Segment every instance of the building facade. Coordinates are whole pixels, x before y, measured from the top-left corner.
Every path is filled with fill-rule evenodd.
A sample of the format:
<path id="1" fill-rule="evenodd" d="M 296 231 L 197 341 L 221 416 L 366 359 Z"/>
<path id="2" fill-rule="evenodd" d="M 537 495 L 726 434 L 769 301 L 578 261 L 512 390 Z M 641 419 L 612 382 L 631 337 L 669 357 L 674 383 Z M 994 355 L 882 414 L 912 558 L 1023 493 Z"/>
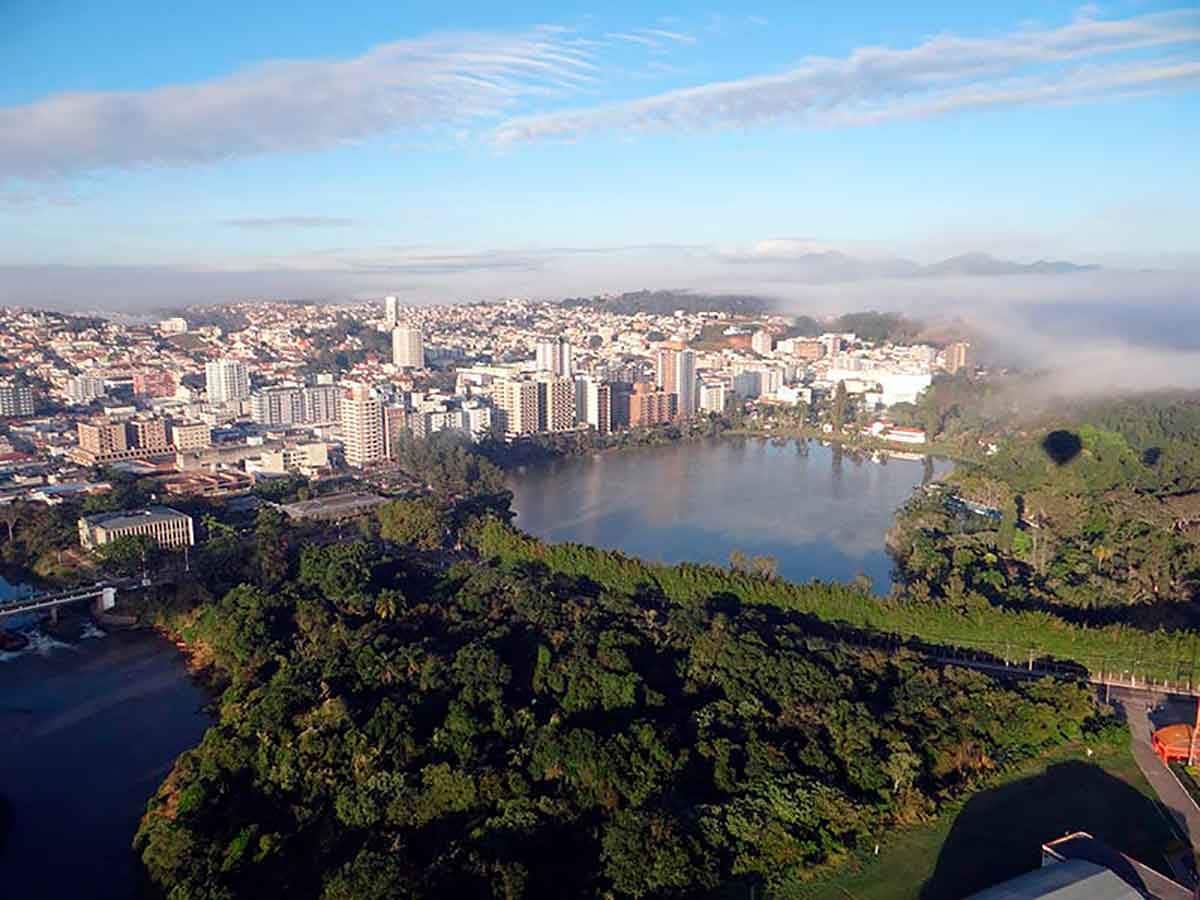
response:
<path id="1" fill-rule="evenodd" d="M 369 386 L 355 384 L 346 386 L 340 401 L 340 418 L 341 436 L 347 464 L 354 467 L 363 467 L 382 461 L 385 457 L 385 444 L 382 411 L 382 405 L 376 392 Z"/>
<path id="2" fill-rule="evenodd" d="M 160 546 L 174 548 L 195 545 L 193 519 L 182 512 L 163 506 L 152 506 L 140 510 L 109 512 L 80 518 L 78 524 L 80 543 L 86 549 L 96 549 L 122 537 L 133 536 L 146 536 L 155 540 Z"/>
<path id="3" fill-rule="evenodd" d="M 423 339 L 421 329 L 410 326 L 398 326 L 393 330 L 392 335 L 393 364 L 399 368 L 421 369 L 425 366 Z"/>
<path id="4" fill-rule="evenodd" d="M 655 365 L 656 386 L 664 392 L 677 395 L 677 417 L 688 418 L 694 415 L 697 409 L 696 372 L 695 352 L 688 349 L 660 348 L 656 354 Z"/>
<path id="5" fill-rule="evenodd" d="M 535 356 L 537 370 L 562 377 L 571 377 L 573 372 L 573 348 L 564 337 L 539 339 L 536 344 Z"/>
<path id="6" fill-rule="evenodd" d="M 209 402 L 214 403 L 238 402 L 250 398 L 250 387 L 247 367 L 242 361 L 230 359 L 207 362 L 205 367 L 206 383 L 206 390 Z"/>
<path id="7" fill-rule="evenodd" d="M 190 421 L 172 421 L 170 428 L 171 443 L 177 451 L 182 452 L 205 449 L 211 446 L 211 428 L 207 423 Z"/>
<path id="8" fill-rule="evenodd" d="M 629 398 L 630 427 L 648 427 L 669 422 L 678 417 L 677 395 L 645 383 L 635 384 Z"/>
<path id="9" fill-rule="evenodd" d="M 11 381 L 0 382 L 0 417 L 28 417 L 34 415 L 35 407 L 32 389 L 28 386 Z"/>
<path id="10" fill-rule="evenodd" d="M 492 384 L 492 394 L 495 411 L 495 423 L 497 430 L 509 437 L 531 434 L 539 431 L 539 389 L 537 383 L 531 381 L 499 380 Z"/>

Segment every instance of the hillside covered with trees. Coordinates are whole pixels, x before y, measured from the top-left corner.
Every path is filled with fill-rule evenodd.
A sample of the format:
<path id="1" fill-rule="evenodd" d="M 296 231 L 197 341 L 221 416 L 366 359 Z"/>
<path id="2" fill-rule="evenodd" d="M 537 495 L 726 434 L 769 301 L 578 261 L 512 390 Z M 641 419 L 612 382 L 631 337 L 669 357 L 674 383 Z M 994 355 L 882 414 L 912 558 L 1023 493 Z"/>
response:
<path id="1" fill-rule="evenodd" d="M 1007 687 L 982 674 L 933 665 L 907 653 L 854 649 L 826 641 L 804 615 L 706 590 L 686 600 L 649 580 L 623 586 L 597 561 L 596 577 L 575 576 L 497 549 L 508 526 L 419 501 L 397 501 L 354 541 L 288 543 L 280 566 L 249 566 L 253 580 L 206 604 L 176 597 L 159 611 L 224 687 L 217 721 L 198 748 L 182 755 L 147 810 L 135 843 L 154 886 L 175 899 L 289 896 L 302 898 L 654 896 L 743 895 L 751 887 L 779 894 L 836 867 L 850 853 L 875 841 L 882 828 L 921 820 L 997 771 L 1057 744 L 1103 730 L 1109 723 L 1082 686 L 1049 681 Z M 465 556 L 442 549 L 460 545 L 479 549 Z M 793 591 L 829 592 L 818 584 Z"/>
<path id="2" fill-rule="evenodd" d="M 1102 610 L 1088 621 L 1134 621 L 1150 627 L 1200 625 L 1200 400 L 1193 396 L 1161 395 L 1115 401 L 1081 403 L 1024 425 L 977 464 L 960 466 L 947 480 L 946 492 L 916 496 L 901 515 L 892 537 L 908 592 L 918 600 L 931 599 L 960 605 L 975 602 L 1052 608 L 1069 617 L 1073 610 Z"/>

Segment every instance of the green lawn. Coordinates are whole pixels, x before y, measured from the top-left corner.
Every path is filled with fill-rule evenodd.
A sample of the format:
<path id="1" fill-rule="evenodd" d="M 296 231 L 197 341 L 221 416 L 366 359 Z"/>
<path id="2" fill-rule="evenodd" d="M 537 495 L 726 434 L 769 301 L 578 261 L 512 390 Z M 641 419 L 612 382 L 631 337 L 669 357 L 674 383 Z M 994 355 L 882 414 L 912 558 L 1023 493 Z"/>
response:
<path id="1" fill-rule="evenodd" d="M 847 873 L 813 886 L 805 896 L 862 900 L 954 900 L 1039 866 L 1041 844 L 1072 831 L 1086 831 L 1141 861 L 1168 873 L 1163 857 L 1164 850 L 1178 839 L 1126 747 L 1102 748 L 1089 760 L 1081 746 L 1063 748 L 1000 778 L 994 786 L 972 796 L 930 824 L 894 833 L 881 843 L 880 855 L 853 863 Z"/>

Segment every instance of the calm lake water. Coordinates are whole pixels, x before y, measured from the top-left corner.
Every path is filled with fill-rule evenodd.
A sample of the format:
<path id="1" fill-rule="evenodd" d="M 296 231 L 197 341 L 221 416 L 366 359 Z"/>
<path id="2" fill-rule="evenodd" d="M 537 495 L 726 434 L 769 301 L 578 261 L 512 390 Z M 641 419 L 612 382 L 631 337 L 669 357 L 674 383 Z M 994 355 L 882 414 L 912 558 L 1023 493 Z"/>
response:
<path id="1" fill-rule="evenodd" d="M 0 796 L 7 803 L 11 826 L 0 850 L 0 896 L 16 898 L 95 898 L 101 900 L 129 900 L 138 893 L 139 868 L 130 845 L 145 806 L 179 753 L 197 744 L 209 722 L 201 707 L 207 698 L 188 676 L 182 657 L 170 642 L 147 632 L 104 634 L 94 629 L 84 629 L 94 637 L 66 645 L 36 633 L 32 649 L 0 659 Z"/>
<path id="2" fill-rule="evenodd" d="M 719 439 L 561 460 L 518 473 L 511 481 L 519 528 L 550 541 L 571 541 L 620 550 L 652 561 L 700 561 L 726 565 L 732 550 L 777 558 L 780 575 L 790 580 L 850 580 L 862 572 L 870 577 L 877 592 L 886 592 L 891 581 L 891 561 L 883 543 L 896 511 L 923 481 L 950 471 L 950 462 L 889 458 L 881 462 L 859 460 L 816 442 L 773 442 L 756 439 Z"/>

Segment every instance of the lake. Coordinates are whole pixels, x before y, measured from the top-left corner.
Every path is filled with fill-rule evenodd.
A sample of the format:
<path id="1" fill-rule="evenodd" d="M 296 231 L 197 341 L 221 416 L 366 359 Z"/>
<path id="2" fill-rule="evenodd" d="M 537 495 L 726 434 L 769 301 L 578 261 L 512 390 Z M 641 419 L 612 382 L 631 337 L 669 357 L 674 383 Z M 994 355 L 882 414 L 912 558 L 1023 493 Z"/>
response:
<path id="1" fill-rule="evenodd" d="M 662 562 L 698 561 L 727 565 L 732 550 L 777 558 L 780 576 L 794 581 L 823 580 L 849 581 L 865 573 L 879 593 L 888 592 L 892 564 L 884 540 L 896 511 L 922 482 L 948 472 L 953 464 L 942 460 L 886 458 L 879 462 L 855 457 L 816 442 L 724 438 L 570 458 L 528 468 L 511 478 L 518 527 L 545 540 L 595 545 Z"/>
<path id="2" fill-rule="evenodd" d="M 201 709 L 207 698 L 189 676 L 182 656 L 170 642 L 150 632 L 108 634 L 86 627 L 92 638 L 65 645 L 33 630 L 31 649 L 0 660 L 0 792 L 11 820 L 0 854 L 0 896 L 17 898 L 86 897 L 90 900 L 128 900 L 138 894 L 139 865 L 130 846 L 147 800 L 153 795 L 179 753 L 197 744 L 210 720 Z"/>

